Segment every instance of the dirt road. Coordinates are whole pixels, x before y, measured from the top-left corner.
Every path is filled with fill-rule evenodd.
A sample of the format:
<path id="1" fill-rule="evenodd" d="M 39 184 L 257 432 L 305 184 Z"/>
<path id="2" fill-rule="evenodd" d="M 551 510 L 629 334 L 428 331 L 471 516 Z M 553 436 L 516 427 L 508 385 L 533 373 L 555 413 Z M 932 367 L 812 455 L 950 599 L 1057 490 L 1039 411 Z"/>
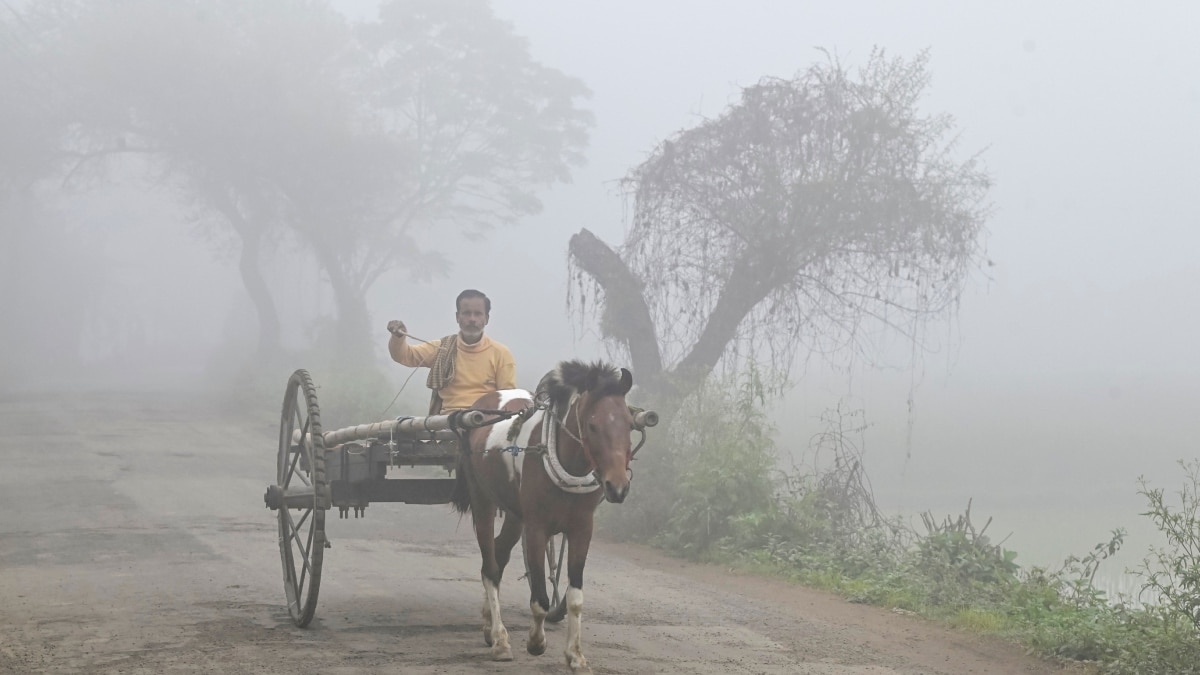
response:
<path id="1" fill-rule="evenodd" d="M 364 520 L 327 520 L 333 547 L 326 552 L 317 618 L 309 629 L 295 629 L 286 614 L 273 515 L 263 507 L 262 495 L 274 472 L 275 419 L 256 424 L 230 424 L 197 401 L 178 395 L 35 395 L 0 398 L 0 673 L 564 673 L 562 625 L 550 627 L 546 655 L 531 657 L 522 649 L 529 620 L 525 584 L 511 567 L 500 597 L 517 659 L 510 663 L 491 663 L 480 633 L 479 564 L 470 526 L 442 506 L 371 505 Z M 647 549 L 597 542 L 588 561 L 583 647 L 596 673 L 797 673 L 817 675 L 885 674 L 1048 673 L 1060 671 L 1001 643 L 938 628 L 913 617 L 847 603 L 826 594 L 668 559 Z"/>

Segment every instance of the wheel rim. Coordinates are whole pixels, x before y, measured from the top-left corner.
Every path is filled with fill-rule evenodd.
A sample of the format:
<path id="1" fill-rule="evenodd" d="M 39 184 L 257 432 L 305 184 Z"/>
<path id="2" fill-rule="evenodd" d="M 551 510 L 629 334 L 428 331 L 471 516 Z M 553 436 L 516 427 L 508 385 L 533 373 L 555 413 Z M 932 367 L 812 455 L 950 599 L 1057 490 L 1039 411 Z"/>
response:
<path id="1" fill-rule="evenodd" d="M 282 407 L 277 465 L 277 484 L 285 494 L 291 489 L 304 489 L 311 492 L 311 500 L 306 500 L 303 507 L 290 509 L 285 505 L 277 510 L 281 559 L 289 614 L 298 627 L 307 627 L 314 615 L 319 591 L 321 567 L 326 540 L 324 530 L 325 512 L 328 508 L 327 489 L 324 466 L 325 454 L 315 388 L 307 371 L 299 370 L 289 379 Z M 295 430 L 301 432 L 301 442 L 295 446 L 292 441 Z"/>

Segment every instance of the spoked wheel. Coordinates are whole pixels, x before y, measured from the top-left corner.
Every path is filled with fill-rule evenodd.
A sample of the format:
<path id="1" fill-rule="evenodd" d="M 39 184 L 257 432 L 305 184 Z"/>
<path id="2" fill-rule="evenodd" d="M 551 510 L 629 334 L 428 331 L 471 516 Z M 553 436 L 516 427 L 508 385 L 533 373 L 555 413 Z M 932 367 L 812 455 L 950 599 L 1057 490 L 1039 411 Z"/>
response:
<path id="1" fill-rule="evenodd" d="M 560 586 L 560 582 L 566 547 L 566 538 L 564 534 L 552 537 L 548 540 L 546 552 L 550 584 L 552 589 L 551 600 L 551 609 L 545 620 L 552 623 L 560 623 L 566 615 L 566 604 L 565 595 Z M 555 543 L 558 543 L 557 559 L 555 559 Z"/>
<path id="2" fill-rule="evenodd" d="M 288 381 L 282 409 L 278 452 L 276 488 L 280 503 L 277 512 L 279 527 L 279 543 L 289 615 L 298 627 L 306 627 L 314 616 L 318 598 L 323 552 L 326 545 L 324 525 L 326 511 L 330 505 L 325 469 L 325 451 L 315 387 L 307 370 L 297 370 Z"/>

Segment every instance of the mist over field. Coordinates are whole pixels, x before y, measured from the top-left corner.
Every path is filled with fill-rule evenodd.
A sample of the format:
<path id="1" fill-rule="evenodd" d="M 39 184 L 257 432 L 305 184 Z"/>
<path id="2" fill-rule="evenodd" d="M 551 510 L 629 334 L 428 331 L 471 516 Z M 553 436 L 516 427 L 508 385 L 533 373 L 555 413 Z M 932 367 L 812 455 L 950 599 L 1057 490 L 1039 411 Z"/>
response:
<path id="1" fill-rule="evenodd" d="M 617 184 L 675 133 L 717 117 L 762 77 L 786 78 L 833 57 L 851 69 L 865 65 L 874 47 L 907 59 L 928 48 L 931 83 L 920 109 L 953 116 L 957 157 L 977 156 L 992 178 L 982 247 L 987 263 L 968 276 L 952 316 L 933 319 L 919 331 L 922 346 L 881 329 L 866 352 L 829 360 L 798 350 L 785 396 L 770 406 L 784 463 L 803 455 L 827 410 L 865 411 L 865 462 L 881 509 L 905 515 L 958 513 L 970 498 L 977 525 L 994 515 L 991 534 L 1019 552 L 1022 564 L 1051 564 L 1105 539 L 1116 526 L 1130 529 L 1129 549 L 1139 551 L 1154 538 L 1139 514 L 1138 475 L 1170 490 L 1181 480 L 1176 460 L 1196 457 L 1200 432 L 1200 261 L 1200 202 L 1194 199 L 1200 143 L 1200 52 L 1194 48 L 1195 9 L 1186 3 L 1122 4 L 1013 2 L 988 4 L 854 2 L 848 3 L 543 2 L 496 0 L 493 12 L 527 43 L 530 58 L 587 88 L 564 98 L 594 118 L 583 138 L 562 140 L 563 156 L 529 170 L 539 178 L 520 197 L 541 200 L 541 209 L 510 205 L 503 215 L 460 229 L 434 219 L 407 229 L 408 247 L 425 253 L 387 267 L 361 294 L 367 337 L 357 352 L 387 375 L 388 400 L 407 381 L 398 406 L 424 406 L 424 377 L 387 359 L 385 323 L 400 318 L 418 338 L 434 339 L 454 331 L 454 296 L 463 288 L 479 288 L 495 303 L 487 333 L 513 349 L 522 386 L 531 387 L 559 358 L 607 356 L 597 319 L 568 308 L 568 241 L 584 227 L 616 247 L 631 229 L 632 201 Z M 100 166 L 82 158 L 138 139 L 119 128 L 120 92 L 90 91 L 77 115 L 100 131 L 82 140 L 77 118 L 46 132 L 9 91 L 49 91 L 72 84 L 35 70 L 35 19 L 0 21 L 0 160 L 10 172 L 0 176 L 0 266 L 0 391 L 205 389 L 220 399 L 237 375 L 257 363 L 280 392 L 291 370 L 310 367 L 318 384 L 334 376 L 324 363 L 308 363 L 345 324 L 317 238 L 267 233 L 258 261 L 279 320 L 279 340 L 271 353 L 258 353 L 259 317 L 238 273 L 242 242 L 203 197 L 207 184 L 187 184 L 187 160 L 164 169 L 150 156 L 110 157 Z M 339 203 L 314 197 L 299 209 L 338 238 Z M 101 81 L 136 85 L 138 66 L 120 57 L 96 62 Z M 42 165 L 25 141 L 60 134 L 76 145 Z M 375 2 L 345 1 L 330 5 L 347 24 L 376 20 Z M 264 67 L 261 83 L 278 90 L 246 104 L 247 111 L 274 100 L 285 113 L 291 92 Z M 328 185 L 377 159 L 367 148 L 312 184 Z M 305 116 L 273 150 L 303 145 L 300 166 L 325 156 L 304 144 Z M 255 162 L 287 162 L 287 152 L 261 158 L 247 139 L 238 149 Z M 10 16 L 51 5 L 11 1 L 0 6 Z M 262 52 L 283 62 L 305 38 Z M 215 117 L 213 145 L 240 120 Z M 168 84 L 185 73 L 145 73 Z M 70 46 L 104 52 L 103 25 L 96 44 Z M 279 404 L 264 390 L 265 410 Z M 160 25 L 136 26 L 152 36 Z M 376 420 L 337 419 L 333 425 Z"/>

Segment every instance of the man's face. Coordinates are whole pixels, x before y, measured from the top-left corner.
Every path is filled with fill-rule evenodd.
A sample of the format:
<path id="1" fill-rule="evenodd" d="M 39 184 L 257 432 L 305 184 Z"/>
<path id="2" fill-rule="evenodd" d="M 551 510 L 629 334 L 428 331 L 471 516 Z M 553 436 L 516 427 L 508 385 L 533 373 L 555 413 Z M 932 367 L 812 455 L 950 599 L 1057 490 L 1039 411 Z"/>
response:
<path id="1" fill-rule="evenodd" d="M 464 337 L 470 339 L 481 337 L 489 318 L 485 310 L 484 300 L 480 298 L 465 298 L 459 304 L 456 319 Z"/>

